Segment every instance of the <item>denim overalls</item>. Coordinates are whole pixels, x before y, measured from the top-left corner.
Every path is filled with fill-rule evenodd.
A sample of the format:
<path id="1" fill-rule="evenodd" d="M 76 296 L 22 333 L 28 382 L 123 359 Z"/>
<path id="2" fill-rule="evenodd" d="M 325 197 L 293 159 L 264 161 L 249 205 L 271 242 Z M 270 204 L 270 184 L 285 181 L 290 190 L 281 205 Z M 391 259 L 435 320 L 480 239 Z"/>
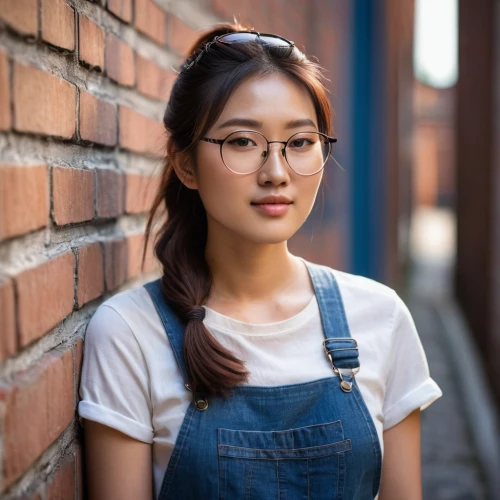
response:
<path id="1" fill-rule="evenodd" d="M 351 338 L 338 284 L 330 268 L 304 261 L 308 268 L 320 309 L 325 340 L 317 349 L 324 349 L 332 364 L 333 376 L 308 382 L 273 387 L 243 386 L 235 388 L 227 399 L 195 393 L 184 418 L 162 484 L 159 499 L 202 500 L 273 500 L 374 499 L 379 489 L 382 461 L 380 444 L 374 424 L 362 397 L 354 377 L 359 368 L 357 343 Z M 161 291 L 160 279 L 144 285 L 150 294 L 164 326 L 188 391 L 189 381 L 183 358 L 183 324 L 168 305 Z"/>

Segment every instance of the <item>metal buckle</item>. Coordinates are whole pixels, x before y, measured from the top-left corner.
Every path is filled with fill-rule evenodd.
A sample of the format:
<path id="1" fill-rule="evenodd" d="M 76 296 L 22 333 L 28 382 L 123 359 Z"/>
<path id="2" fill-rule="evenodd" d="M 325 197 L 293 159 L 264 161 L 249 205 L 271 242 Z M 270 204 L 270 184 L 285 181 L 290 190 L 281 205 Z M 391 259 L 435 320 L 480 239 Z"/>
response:
<path id="1" fill-rule="evenodd" d="M 349 340 L 354 342 L 355 347 L 335 349 L 335 351 L 342 351 L 347 350 L 358 349 L 358 344 L 356 340 L 352 338 L 328 338 L 323 341 L 323 345 L 325 353 L 330 360 L 331 365 L 333 370 L 336 375 L 338 375 L 341 381 L 340 385 L 341 389 L 345 392 L 351 392 L 353 382 L 348 381 L 343 379 L 343 375 L 339 368 L 335 367 L 332 356 L 328 350 L 326 346 L 326 341 L 337 340 Z M 354 376 L 360 371 L 360 367 L 350 369 L 351 371 L 350 375 L 354 380 Z"/>

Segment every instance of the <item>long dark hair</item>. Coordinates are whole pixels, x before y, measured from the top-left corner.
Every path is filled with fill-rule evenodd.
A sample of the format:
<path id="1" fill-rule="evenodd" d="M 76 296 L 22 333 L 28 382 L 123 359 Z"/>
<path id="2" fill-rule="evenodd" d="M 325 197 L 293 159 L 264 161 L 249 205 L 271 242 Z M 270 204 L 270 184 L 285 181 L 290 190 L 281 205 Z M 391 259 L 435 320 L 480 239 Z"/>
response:
<path id="1" fill-rule="evenodd" d="M 225 348 L 212 336 L 196 313 L 203 313 L 202 305 L 208 300 L 212 284 L 212 276 L 204 255 L 207 238 L 207 222 L 205 210 L 197 190 L 188 189 L 181 181 L 172 166 L 173 162 L 185 162 L 188 157 L 196 165 L 196 145 L 220 115 L 230 95 L 242 81 L 254 75 L 280 73 L 288 76 L 308 91 L 314 104 L 320 132 L 331 135 L 331 111 L 321 67 L 298 50 L 268 49 L 257 42 L 229 46 L 213 44 L 194 65 L 181 72 L 174 83 L 164 117 L 164 124 L 168 135 L 165 162 L 158 191 L 155 197 L 147 222 L 143 261 L 155 217 L 160 207 L 165 217 L 156 235 L 154 253 L 163 266 L 162 287 L 166 300 L 180 318 L 185 321 L 184 356 L 192 390 L 213 394 L 227 394 L 230 389 L 245 382 L 248 376 L 244 363 Z M 201 35 L 190 50 L 182 68 L 186 68 L 215 36 L 246 30 L 242 26 L 235 24 L 222 24 Z"/>

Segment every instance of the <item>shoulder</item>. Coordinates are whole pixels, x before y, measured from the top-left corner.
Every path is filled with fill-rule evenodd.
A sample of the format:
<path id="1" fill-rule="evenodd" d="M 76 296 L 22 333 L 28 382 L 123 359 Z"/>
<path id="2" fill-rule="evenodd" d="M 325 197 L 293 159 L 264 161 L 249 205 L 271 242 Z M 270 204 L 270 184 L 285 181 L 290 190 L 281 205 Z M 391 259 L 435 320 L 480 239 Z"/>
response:
<path id="1" fill-rule="evenodd" d="M 313 264 L 317 268 L 329 273 L 334 277 L 339 289 L 347 314 L 351 313 L 351 316 L 363 312 L 363 314 L 371 313 L 370 316 L 383 316 L 386 318 L 395 315 L 402 302 L 396 291 L 390 287 L 373 279 L 329 267 L 323 265 Z"/>
<path id="2" fill-rule="evenodd" d="M 145 335 L 148 328 L 157 315 L 150 297 L 146 289 L 141 285 L 118 293 L 107 299 L 99 305 L 88 324 L 85 337 L 86 343 L 97 343 L 102 347 L 119 344 L 126 344 L 130 346 L 134 343 L 140 343 L 140 337 Z"/>

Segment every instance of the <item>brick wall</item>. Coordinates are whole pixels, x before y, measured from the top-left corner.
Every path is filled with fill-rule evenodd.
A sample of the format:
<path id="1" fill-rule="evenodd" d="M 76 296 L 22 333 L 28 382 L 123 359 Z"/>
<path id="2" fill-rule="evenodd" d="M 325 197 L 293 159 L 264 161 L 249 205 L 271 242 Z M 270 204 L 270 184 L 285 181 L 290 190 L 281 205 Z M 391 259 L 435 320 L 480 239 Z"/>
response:
<path id="1" fill-rule="evenodd" d="M 152 279 L 158 269 L 150 253 L 143 270 L 140 261 L 146 215 L 155 188 L 164 142 L 161 120 L 179 56 L 187 48 L 197 30 L 235 15 L 262 31 L 275 31 L 311 49 L 328 69 L 333 67 L 334 39 L 327 20 L 334 2 L 289 0 L 258 1 L 194 0 L 173 1 L 133 0 L 0 0 L 0 459 L 0 494 L 1 498 L 60 499 L 83 498 L 81 434 L 76 414 L 83 341 L 86 325 L 99 304 L 114 293 Z M 319 240 L 335 245 L 335 231 L 325 234 L 317 230 Z M 308 252 L 309 238 L 298 235 L 295 246 Z"/>

